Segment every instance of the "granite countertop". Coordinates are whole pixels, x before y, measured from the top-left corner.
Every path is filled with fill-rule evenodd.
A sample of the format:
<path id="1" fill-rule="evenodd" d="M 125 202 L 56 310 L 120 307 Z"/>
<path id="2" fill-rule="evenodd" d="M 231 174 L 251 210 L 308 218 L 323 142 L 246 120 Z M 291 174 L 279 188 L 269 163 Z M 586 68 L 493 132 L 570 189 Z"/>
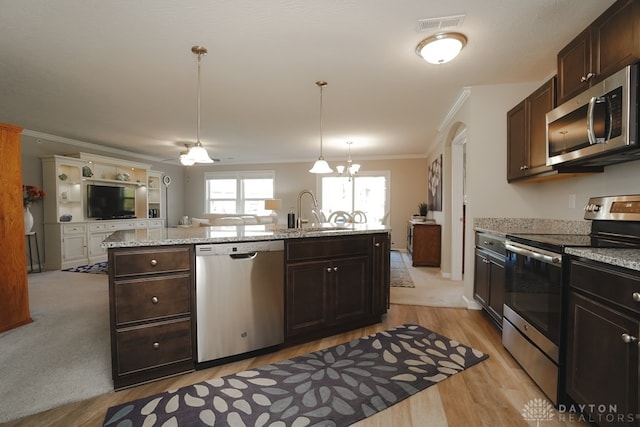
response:
<path id="1" fill-rule="evenodd" d="M 589 234 L 591 230 L 591 221 L 582 220 L 581 221 L 533 218 L 474 218 L 474 231 L 483 232 L 494 234 L 503 237 L 509 234 Z"/>
<path id="2" fill-rule="evenodd" d="M 640 249 L 610 248 L 585 248 L 569 247 L 564 250 L 568 254 L 608 264 L 627 268 L 633 270 L 640 271 Z"/>
<path id="3" fill-rule="evenodd" d="M 370 234 L 391 231 L 390 227 L 379 224 L 347 224 L 343 225 L 331 224 L 311 224 L 300 229 L 291 229 L 285 228 L 281 225 L 265 224 L 267 225 L 248 225 L 164 228 L 137 229 L 116 231 L 102 242 L 102 246 L 107 248 L 149 246 L 240 242 L 247 241 L 273 240 L 365 234 Z"/>

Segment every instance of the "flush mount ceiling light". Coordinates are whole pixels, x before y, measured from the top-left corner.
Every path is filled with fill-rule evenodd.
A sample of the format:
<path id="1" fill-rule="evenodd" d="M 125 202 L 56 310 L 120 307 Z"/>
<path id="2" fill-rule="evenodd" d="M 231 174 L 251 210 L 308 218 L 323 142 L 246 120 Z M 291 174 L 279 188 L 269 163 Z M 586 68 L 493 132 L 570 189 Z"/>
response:
<path id="1" fill-rule="evenodd" d="M 455 58 L 466 44 L 467 40 L 466 36 L 460 33 L 454 32 L 437 33 L 421 41 L 416 48 L 416 53 L 426 61 L 433 64 L 442 64 L 450 61 Z"/>
<path id="2" fill-rule="evenodd" d="M 324 81 L 318 81 L 315 83 L 320 89 L 320 155 L 309 172 L 319 174 L 324 174 L 334 172 L 325 160 L 323 156 L 323 146 L 322 131 L 323 125 L 322 117 L 323 105 L 323 89 L 328 83 Z"/>
<path id="3" fill-rule="evenodd" d="M 359 172 L 360 166 L 359 164 L 353 164 L 352 162 L 350 148 L 353 143 L 352 141 L 347 141 L 348 149 L 348 155 L 347 166 L 342 165 L 336 166 L 339 175 L 342 176 L 346 171 L 346 174 L 349 178 L 349 180 Z"/>
<path id="4" fill-rule="evenodd" d="M 206 48 L 202 46 L 192 46 L 191 51 L 197 55 L 197 137 L 195 145 L 189 149 L 185 156 L 181 152 L 180 160 L 183 165 L 189 166 L 198 163 L 213 163 L 214 161 L 210 157 L 200 141 L 200 117 L 201 101 L 200 103 L 201 96 L 200 94 L 201 57 L 207 54 L 208 52 Z"/>

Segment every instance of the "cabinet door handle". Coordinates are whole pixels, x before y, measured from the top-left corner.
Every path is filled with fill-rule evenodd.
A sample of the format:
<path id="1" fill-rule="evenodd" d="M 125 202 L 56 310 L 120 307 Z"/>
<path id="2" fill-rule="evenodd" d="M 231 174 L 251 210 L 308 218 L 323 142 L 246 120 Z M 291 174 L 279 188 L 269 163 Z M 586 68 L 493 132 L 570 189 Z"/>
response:
<path id="1" fill-rule="evenodd" d="M 338 267 L 336 266 L 337 267 L 333 267 L 333 271 L 336 272 L 338 271 Z"/>
<path id="2" fill-rule="evenodd" d="M 378 242 L 376 242 L 374 246 L 376 247 L 380 247 L 380 243 Z"/>
<path id="3" fill-rule="evenodd" d="M 640 302 L 640 292 L 634 292 L 632 295 L 633 300 L 636 302 Z"/>
<path id="4" fill-rule="evenodd" d="M 153 344 L 153 348 L 155 349 L 159 349 L 160 345 L 160 343 L 158 342 L 154 342 Z"/>
<path id="5" fill-rule="evenodd" d="M 483 263 L 487 264 L 491 263 L 490 262 L 488 259 L 484 258 L 482 260 Z"/>
<path id="6" fill-rule="evenodd" d="M 637 337 L 629 335 L 630 334 L 623 333 L 621 336 L 623 342 L 628 343 L 626 344 L 632 343 L 637 341 Z"/>
<path id="7" fill-rule="evenodd" d="M 151 299 L 151 301 L 153 304 L 157 304 L 159 301 L 159 299 L 155 296 L 154 295 Z"/>
<path id="8" fill-rule="evenodd" d="M 326 271 L 329 273 L 330 273 L 334 270 L 330 267 L 327 267 Z"/>
<path id="9" fill-rule="evenodd" d="M 153 259 L 150 261 L 150 265 L 152 266 L 156 266 L 158 263 L 159 262 L 155 259 Z"/>

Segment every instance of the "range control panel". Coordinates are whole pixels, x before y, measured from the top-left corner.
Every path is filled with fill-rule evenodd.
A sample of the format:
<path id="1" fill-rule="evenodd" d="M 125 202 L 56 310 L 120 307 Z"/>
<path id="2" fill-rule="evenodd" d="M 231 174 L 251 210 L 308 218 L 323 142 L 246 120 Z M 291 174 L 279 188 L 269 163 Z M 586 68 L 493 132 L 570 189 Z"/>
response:
<path id="1" fill-rule="evenodd" d="M 640 221 L 640 195 L 625 195 L 623 196 L 616 196 L 594 197 L 590 198 L 584 209 L 585 213 L 584 219 L 593 220 L 605 220 Z"/>

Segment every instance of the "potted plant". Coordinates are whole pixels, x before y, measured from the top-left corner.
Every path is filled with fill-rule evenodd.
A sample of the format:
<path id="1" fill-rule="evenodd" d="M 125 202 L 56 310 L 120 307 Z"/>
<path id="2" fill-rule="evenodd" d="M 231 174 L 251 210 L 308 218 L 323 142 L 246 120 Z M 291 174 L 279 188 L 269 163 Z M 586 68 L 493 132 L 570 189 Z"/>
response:
<path id="1" fill-rule="evenodd" d="M 420 202 L 418 206 L 420 216 L 426 217 L 426 216 L 428 212 L 428 204 L 425 202 Z"/>

